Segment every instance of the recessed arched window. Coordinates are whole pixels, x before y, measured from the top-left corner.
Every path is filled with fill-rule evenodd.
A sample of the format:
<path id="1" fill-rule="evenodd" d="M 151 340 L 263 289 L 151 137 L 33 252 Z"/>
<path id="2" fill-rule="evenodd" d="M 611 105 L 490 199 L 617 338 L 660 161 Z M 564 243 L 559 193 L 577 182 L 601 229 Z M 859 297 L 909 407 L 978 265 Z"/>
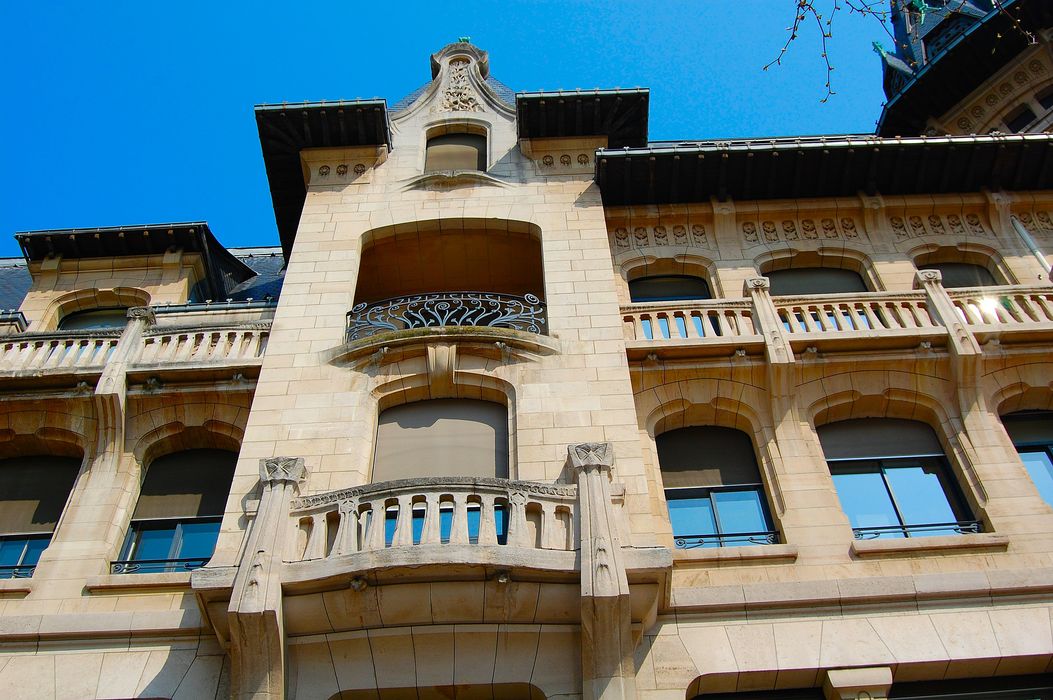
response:
<path id="1" fill-rule="evenodd" d="M 917 421 L 887 418 L 862 418 L 835 422 L 820 426 L 817 431 L 843 510 L 848 516 L 857 539 L 897 538 L 960 534 L 979 531 L 980 524 L 974 520 L 949 469 L 941 444 L 932 427 Z"/>
<path id="2" fill-rule="evenodd" d="M 703 278 L 691 275 L 655 275 L 630 280 L 628 284 L 631 302 L 636 303 L 674 301 L 688 300 L 709 299 L 713 297 L 708 282 Z"/>
<path id="3" fill-rule="evenodd" d="M 154 573 L 188 571 L 203 566 L 213 555 L 237 460 L 237 453 L 215 449 L 195 449 L 168 454 L 153 460 L 147 469 L 120 561 L 113 563 L 114 573 Z"/>
<path id="4" fill-rule="evenodd" d="M 771 523 L 752 440 L 746 433 L 734 429 L 712 426 L 698 426 L 674 430 L 657 435 L 656 441 L 667 503 L 675 543 L 678 548 L 736 546 L 773 543 L 778 539 Z"/>
<path id="5" fill-rule="evenodd" d="M 99 308 L 73 312 L 63 317 L 57 327 L 62 330 L 79 330 L 102 329 L 123 328 L 127 322 L 127 308 L 121 307 L 113 307 L 109 308 Z"/>
<path id="6" fill-rule="evenodd" d="M 1007 115 L 1003 120 L 1011 133 L 1018 133 L 1026 129 L 1037 117 L 1029 105 L 1024 104 L 1019 106 Z"/>
<path id="7" fill-rule="evenodd" d="M 41 554 L 51 541 L 52 535 L 68 499 L 81 464 L 81 458 L 53 456 L 29 456 L 0 460 L 0 566 L 0 578 L 26 577 L 31 576 Z"/>
<path id="8" fill-rule="evenodd" d="M 447 133 L 428 138 L 426 147 L 425 172 L 431 172 L 461 170 L 470 170 L 485 171 L 487 166 L 486 147 L 486 137 L 480 134 L 468 133 Z"/>
<path id="9" fill-rule="evenodd" d="M 824 267 L 803 267 L 769 271 L 765 276 L 769 279 L 771 296 L 843 293 L 855 293 L 868 291 L 866 283 L 860 274 L 854 270 Z"/>
<path id="10" fill-rule="evenodd" d="M 942 284 L 945 288 L 997 286 L 999 283 L 987 268 L 977 264 L 960 262 L 939 262 L 921 265 L 919 269 L 937 270 L 941 272 Z"/>
<path id="11" fill-rule="evenodd" d="M 372 482 L 410 478 L 456 476 L 508 478 L 508 412 L 504 405 L 488 401 L 469 399 L 435 399 L 405 404 L 386 409 L 379 416 Z"/>
<path id="12" fill-rule="evenodd" d="M 1049 505 L 1053 506 L 1053 411 L 1020 411 L 1003 416 L 1002 421 L 1030 476 L 1040 494 Z"/>

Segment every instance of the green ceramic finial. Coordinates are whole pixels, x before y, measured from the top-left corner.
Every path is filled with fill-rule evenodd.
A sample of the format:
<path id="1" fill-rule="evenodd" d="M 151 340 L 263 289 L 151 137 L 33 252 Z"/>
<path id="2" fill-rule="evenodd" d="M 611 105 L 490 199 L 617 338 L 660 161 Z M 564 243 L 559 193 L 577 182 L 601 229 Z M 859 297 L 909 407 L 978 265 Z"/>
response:
<path id="1" fill-rule="evenodd" d="M 471 41 L 471 37 L 469 36 L 460 36 L 458 40 L 459 43 L 470 43 Z"/>
<path id="2" fill-rule="evenodd" d="M 887 56 L 888 52 L 882 44 L 875 40 L 872 44 L 873 50 L 881 56 L 883 57 Z"/>

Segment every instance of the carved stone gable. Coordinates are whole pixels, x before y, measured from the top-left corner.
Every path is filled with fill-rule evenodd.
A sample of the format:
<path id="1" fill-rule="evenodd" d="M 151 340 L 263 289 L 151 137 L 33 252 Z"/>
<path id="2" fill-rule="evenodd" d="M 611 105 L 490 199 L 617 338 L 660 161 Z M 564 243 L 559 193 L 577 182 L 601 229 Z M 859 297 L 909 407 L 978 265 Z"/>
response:
<path id="1" fill-rule="evenodd" d="M 461 111 L 476 112 L 483 110 L 475 90 L 471 85 L 469 77 L 470 61 L 463 58 L 454 58 L 449 62 L 441 98 L 433 108 L 432 112 L 452 112 Z"/>

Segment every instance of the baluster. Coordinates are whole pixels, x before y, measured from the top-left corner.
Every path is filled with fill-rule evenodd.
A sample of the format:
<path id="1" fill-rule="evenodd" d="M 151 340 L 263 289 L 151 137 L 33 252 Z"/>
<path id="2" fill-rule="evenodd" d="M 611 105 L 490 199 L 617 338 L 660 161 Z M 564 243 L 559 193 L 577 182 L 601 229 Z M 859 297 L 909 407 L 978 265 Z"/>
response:
<path id="1" fill-rule="evenodd" d="M 478 542 L 479 545 L 492 545 L 497 544 L 496 525 L 494 511 L 494 502 L 495 496 L 491 494 L 480 494 L 481 503 L 481 507 Z M 512 523 L 510 519 L 510 513 L 506 512 L 506 519 L 508 519 L 509 533 L 509 537 L 511 537 L 512 529 Z M 511 502 L 508 509 L 511 510 Z"/>
<path id="2" fill-rule="evenodd" d="M 315 513 L 310 516 L 310 530 L 303 558 L 304 561 L 319 559 L 323 558 L 326 539 L 326 522 L 325 513 Z"/>
<path id="3" fill-rule="evenodd" d="M 542 549 L 563 549 L 562 544 L 556 538 L 559 529 L 555 509 L 555 504 L 546 502 L 540 502 L 542 516 L 540 526 L 541 527 L 540 540 Z"/>
<path id="4" fill-rule="evenodd" d="M 200 334 L 187 332 L 179 334 L 178 337 L 181 342 L 181 346 L 173 359 L 177 362 L 181 362 L 188 361 L 196 348 L 195 345 L 198 341 Z"/>
<path id="5" fill-rule="evenodd" d="M 451 527 L 450 540 L 450 544 L 469 544 L 469 537 L 467 515 L 468 506 L 467 501 L 467 494 L 463 493 L 453 493 L 454 508 L 453 519 Z"/>
<path id="6" fill-rule="evenodd" d="M 794 307 L 796 308 L 800 308 L 806 332 L 816 332 L 822 329 L 817 327 L 814 319 L 812 315 L 815 307 L 813 306 Z"/>
<path id="7" fill-rule="evenodd" d="M 170 334 L 157 339 L 162 345 L 162 349 L 159 354 L 158 362 L 172 362 L 178 350 L 180 336 L 177 334 Z"/>
<path id="8" fill-rule="evenodd" d="M 637 326 L 638 324 L 636 315 L 632 315 L 623 317 L 623 328 L 625 339 L 630 341 L 637 339 Z"/>
<path id="9" fill-rule="evenodd" d="M 413 545 L 413 526 L 412 495 L 403 495 L 398 497 L 398 511 L 395 531 L 392 543 L 393 547 L 409 546 Z"/>
<path id="10" fill-rule="evenodd" d="M 250 331 L 234 331 L 228 334 L 229 346 L 226 352 L 226 359 L 234 360 L 241 359 L 250 355 L 249 349 L 251 348 L 254 334 Z"/>
<path id="11" fill-rule="evenodd" d="M 1053 308 L 1051 308 L 1050 299 L 1048 295 L 1044 294 L 1039 294 L 1032 297 L 1033 300 L 1041 310 L 1044 317 L 1042 320 L 1047 321 L 1053 321 Z"/>
<path id="12" fill-rule="evenodd" d="M 441 541 L 441 534 L 439 504 L 439 494 L 428 494 L 426 497 L 426 510 L 420 543 L 423 544 L 439 544 Z"/>
<path id="13" fill-rule="evenodd" d="M 508 500 L 508 510 L 506 514 L 508 525 L 507 542 L 508 546 L 525 547 L 532 547 L 534 543 L 530 540 L 526 517 L 526 510 L 528 501 L 525 495 L 520 493 L 512 493 Z"/>
<path id="14" fill-rule="evenodd" d="M 342 501 L 339 505 L 339 521 L 333 553 L 335 556 L 353 553 L 359 551 L 359 534 L 358 501 Z"/>
<path id="15" fill-rule="evenodd" d="M 65 343 L 62 341 L 52 341 L 49 345 L 51 349 L 46 361 L 42 364 L 44 369 L 57 367 L 62 358 L 65 353 Z"/>
<path id="16" fill-rule="evenodd" d="M 43 360 L 47 357 L 45 348 L 49 347 L 49 343 L 40 341 L 27 344 L 27 351 L 24 357 L 24 368 L 35 368 L 42 364 Z"/>
<path id="17" fill-rule="evenodd" d="M 1005 303 L 1000 302 L 997 308 L 1000 314 L 1003 314 L 1007 317 L 1003 320 L 1007 323 L 1022 323 L 1028 320 L 1018 301 L 1019 297 L 1013 296 L 1002 297 Z"/>
<path id="18" fill-rule="evenodd" d="M 720 336 L 728 336 L 739 335 L 733 328 L 727 317 L 726 313 L 722 312 L 718 310 L 713 313 L 717 319 L 717 325 L 720 330 Z"/>
<path id="19" fill-rule="evenodd" d="M 200 332 L 196 334 L 197 341 L 194 353 L 192 354 L 191 361 L 196 362 L 204 362 L 208 360 L 212 349 L 212 342 L 217 334 L 210 332 Z"/>
<path id="20" fill-rule="evenodd" d="M 863 320 L 864 312 L 861 316 L 862 305 L 858 309 L 854 303 L 849 303 L 843 306 L 843 313 L 846 315 L 854 330 L 865 330 L 874 327 L 867 322 Z"/>
<path id="21" fill-rule="evenodd" d="M 1015 298 L 1015 304 L 1024 316 L 1020 317 L 1022 322 L 1030 321 L 1033 322 L 1039 322 L 1043 320 L 1038 312 L 1032 303 L 1032 298 L 1030 295 L 1022 294 Z"/>
<path id="22" fill-rule="evenodd" d="M 368 543 L 365 549 L 372 550 L 383 550 L 386 546 L 386 509 L 384 499 L 378 499 L 370 502 L 370 515 L 369 530 L 367 534 Z"/>

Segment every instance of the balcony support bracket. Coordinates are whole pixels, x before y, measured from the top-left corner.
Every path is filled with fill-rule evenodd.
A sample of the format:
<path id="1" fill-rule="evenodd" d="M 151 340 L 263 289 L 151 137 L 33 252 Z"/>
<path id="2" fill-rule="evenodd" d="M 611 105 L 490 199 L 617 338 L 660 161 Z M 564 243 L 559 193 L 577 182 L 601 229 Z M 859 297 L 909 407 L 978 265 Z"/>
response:
<path id="1" fill-rule="evenodd" d="M 609 443 L 583 443 L 568 446 L 569 459 L 577 478 L 579 499 L 581 570 L 581 652 L 583 676 L 583 698 L 610 700 L 636 697 L 633 637 L 628 583 L 618 531 L 612 506 L 610 481 L 613 462 L 613 446 Z"/>
<path id="2" fill-rule="evenodd" d="M 228 612 L 229 616 L 232 668 L 232 697 L 238 700 L 279 700 L 285 697 L 285 634 L 282 613 L 281 566 L 283 539 L 290 500 L 298 494 L 299 485 L 307 476 L 303 458 L 277 457 L 260 461 L 260 475 L 263 491 L 255 523 L 250 532 L 235 578 Z"/>

